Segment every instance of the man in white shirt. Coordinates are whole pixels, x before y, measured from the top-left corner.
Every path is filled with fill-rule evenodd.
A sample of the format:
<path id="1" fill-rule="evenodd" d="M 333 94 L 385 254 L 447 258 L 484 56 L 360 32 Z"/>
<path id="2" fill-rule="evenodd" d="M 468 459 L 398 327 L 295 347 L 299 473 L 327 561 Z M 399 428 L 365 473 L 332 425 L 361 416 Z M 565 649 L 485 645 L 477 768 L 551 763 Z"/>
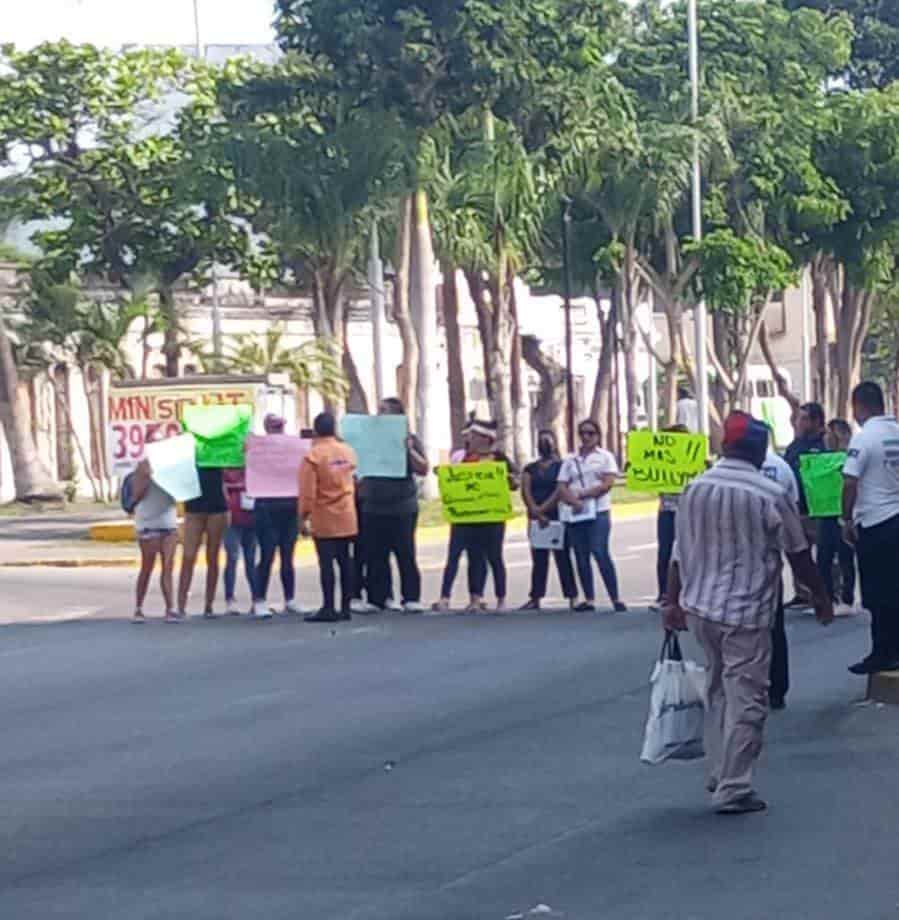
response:
<path id="1" fill-rule="evenodd" d="M 676 405 L 676 423 L 683 426 L 691 433 L 696 433 L 700 431 L 698 402 L 685 387 L 678 387 L 678 399 Z"/>
<path id="2" fill-rule="evenodd" d="M 563 462 L 559 475 L 560 505 L 560 519 L 566 523 L 567 535 L 574 551 L 579 578 L 586 600 L 577 606 L 576 610 L 587 612 L 595 611 L 595 591 L 592 562 L 595 558 L 615 612 L 626 612 L 627 608 L 620 600 L 617 575 L 609 550 L 611 497 L 610 492 L 615 483 L 618 467 L 614 455 L 600 447 L 600 429 L 596 423 L 588 418 L 579 424 L 580 449 Z"/>
<path id="3" fill-rule="evenodd" d="M 853 412 L 861 430 L 851 440 L 844 468 L 843 511 L 844 539 L 857 547 L 863 606 L 871 612 L 872 651 L 866 658 L 850 667 L 852 673 L 860 675 L 899 669 L 899 591 L 896 586 L 899 567 L 899 425 L 894 417 L 886 416 L 883 392 L 875 382 L 862 382 L 853 391 Z"/>
<path id="4" fill-rule="evenodd" d="M 772 652 L 769 673 L 769 702 L 772 710 L 781 710 L 785 708 L 785 700 L 789 687 L 789 651 L 785 625 L 785 615 L 782 588 L 772 627 Z M 769 446 L 761 470 L 762 474 L 783 488 L 798 509 L 799 493 L 797 481 L 792 469 L 787 462 Z"/>

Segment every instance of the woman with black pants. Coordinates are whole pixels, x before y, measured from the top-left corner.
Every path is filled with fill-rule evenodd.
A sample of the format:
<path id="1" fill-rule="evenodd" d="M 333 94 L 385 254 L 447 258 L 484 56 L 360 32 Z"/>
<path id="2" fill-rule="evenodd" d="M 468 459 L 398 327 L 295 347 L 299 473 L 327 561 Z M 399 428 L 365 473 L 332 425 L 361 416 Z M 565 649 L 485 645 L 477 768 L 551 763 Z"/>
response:
<path id="1" fill-rule="evenodd" d="M 524 468 L 522 479 L 522 496 L 527 509 L 529 523 L 545 527 L 552 522 L 558 522 L 558 479 L 561 463 L 555 436 L 551 430 L 541 430 L 538 434 L 538 445 L 539 459 Z M 530 598 L 520 609 L 524 610 L 538 610 L 547 590 L 550 549 L 536 548 L 531 545 L 532 568 Z M 570 548 L 566 541 L 562 548 L 552 551 L 564 596 L 573 608 L 577 595 L 577 589 L 570 554 Z"/>

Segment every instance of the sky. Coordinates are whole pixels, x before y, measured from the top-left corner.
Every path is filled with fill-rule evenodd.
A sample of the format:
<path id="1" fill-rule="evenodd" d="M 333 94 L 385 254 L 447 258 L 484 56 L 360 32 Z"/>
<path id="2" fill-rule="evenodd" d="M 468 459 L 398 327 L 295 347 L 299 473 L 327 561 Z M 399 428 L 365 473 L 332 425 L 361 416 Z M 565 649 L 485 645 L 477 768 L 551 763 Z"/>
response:
<path id="1" fill-rule="evenodd" d="M 10 5 L 13 9 L 4 11 L 0 19 L 0 43 L 11 42 L 20 47 L 29 47 L 42 41 L 65 38 L 75 43 L 90 43 L 112 47 L 130 43 L 188 45 L 195 41 L 193 0 L 29 0 L 15 3 L 11 0 L 0 0 L 0 6 Z M 206 44 L 265 44 L 274 40 L 271 22 L 273 15 L 273 0 L 197 0 L 200 19 L 201 43 Z"/>

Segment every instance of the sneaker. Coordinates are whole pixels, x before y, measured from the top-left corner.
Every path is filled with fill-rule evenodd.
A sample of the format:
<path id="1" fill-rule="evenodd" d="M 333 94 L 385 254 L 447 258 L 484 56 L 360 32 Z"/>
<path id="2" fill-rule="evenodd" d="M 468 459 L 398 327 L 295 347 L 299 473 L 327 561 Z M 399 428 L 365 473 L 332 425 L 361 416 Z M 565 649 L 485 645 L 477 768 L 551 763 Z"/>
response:
<path id="1" fill-rule="evenodd" d="M 202 615 L 204 619 L 209 620 L 213 620 L 218 618 L 218 615 L 212 610 L 206 610 Z"/>
<path id="2" fill-rule="evenodd" d="M 173 624 L 171 623 L 177 624 L 183 622 L 185 618 L 184 616 L 174 611 L 170 611 L 164 615 L 163 621 L 166 623 Z"/>
<path id="3" fill-rule="evenodd" d="M 146 618 L 142 611 L 137 610 L 133 614 L 131 621 L 132 624 L 142 624 L 146 622 Z"/>
<path id="4" fill-rule="evenodd" d="M 540 600 L 532 598 L 518 608 L 521 611 L 535 611 L 540 610 Z"/>
<path id="5" fill-rule="evenodd" d="M 294 601 L 290 601 L 285 606 L 283 612 L 284 615 L 296 615 L 303 616 L 314 611 Z"/>
<path id="6" fill-rule="evenodd" d="M 446 598 L 433 603 L 431 607 L 432 612 L 448 612 L 450 609 L 450 599 Z"/>
<path id="7" fill-rule="evenodd" d="M 613 605 L 614 613 L 628 613 L 628 608 L 624 603 L 620 601 L 616 601 Z"/>
<path id="8" fill-rule="evenodd" d="M 353 613 L 362 614 L 360 615 L 370 614 L 376 612 L 376 608 L 369 603 L 361 599 L 353 599 L 350 603 L 350 609 Z"/>
<path id="9" fill-rule="evenodd" d="M 311 623 L 332 623 L 340 621 L 350 615 L 343 615 L 332 609 L 325 608 L 321 608 L 318 612 L 304 616 L 304 621 Z"/>
<path id="10" fill-rule="evenodd" d="M 241 612 L 235 600 L 231 598 L 231 600 L 226 601 L 226 615 L 231 616 L 239 616 Z"/>
<path id="11" fill-rule="evenodd" d="M 596 608 L 595 604 L 591 601 L 583 601 L 575 606 L 574 610 L 581 613 L 588 612 L 596 612 Z"/>
<path id="12" fill-rule="evenodd" d="M 412 601 L 403 603 L 403 612 L 410 614 L 419 614 L 424 612 L 425 610 L 424 606 L 419 601 Z"/>
<path id="13" fill-rule="evenodd" d="M 341 610 L 338 614 L 339 620 L 344 621 L 348 621 L 352 620 L 352 613 L 348 610 Z"/>
<path id="14" fill-rule="evenodd" d="M 400 612 L 403 610 L 403 606 L 398 602 L 392 599 L 388 599 L 385 603 L 383 609 L 387 611 L 394 612 Z"/>
<path id="15" fill-rule="evenodd" d="M 250 616 L 255 619 L 270 619 L 273 615 L 270 609 L 264 601 L 259 601 L 254 603 L 250 612 Z"/>
<path id="16" fill-rule="evenodd" d="M 763 812 L 767 810 L 767 803 L 752 792 L 734 801 L 720 806 L 716 808 L 716 813 L 720 815 L 737 815 Z"/>

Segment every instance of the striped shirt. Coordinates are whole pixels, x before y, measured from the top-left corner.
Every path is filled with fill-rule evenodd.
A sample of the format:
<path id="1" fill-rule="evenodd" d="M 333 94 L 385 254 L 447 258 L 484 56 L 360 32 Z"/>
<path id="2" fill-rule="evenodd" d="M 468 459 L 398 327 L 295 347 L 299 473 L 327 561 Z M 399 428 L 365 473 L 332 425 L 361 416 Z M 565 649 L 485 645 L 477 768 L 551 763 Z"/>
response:
<path id="1" fill-rule="evenodd" d="M 770 628 L 781 583 L 782 553 L 798 553 L 808 547 L 796 505 L 781 486 L 767 478 L 750 463 L 734 459 L 724 459 L 688 486 L 682 497 L 678 512 L 678 531 L 673 557 L 679 564 L 682 586 L 680 605 L 686 611 L 702 618 L 729 626 L 738 626 L 751 629 Z"/>

